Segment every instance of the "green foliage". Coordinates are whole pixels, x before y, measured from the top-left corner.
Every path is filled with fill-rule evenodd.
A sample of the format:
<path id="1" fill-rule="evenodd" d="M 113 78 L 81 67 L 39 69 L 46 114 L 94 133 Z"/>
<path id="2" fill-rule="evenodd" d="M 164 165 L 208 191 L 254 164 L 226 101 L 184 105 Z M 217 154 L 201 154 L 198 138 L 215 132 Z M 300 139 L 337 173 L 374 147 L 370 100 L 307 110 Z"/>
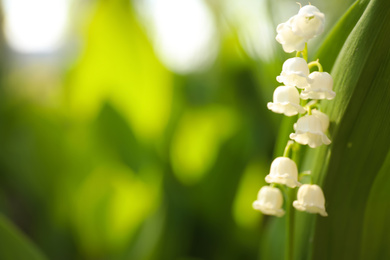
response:
<path id="1" fill-rule="evenodd" d="M 332 69 L 331 73 L 335 81 L 334 88 L 337 94 L 335 100 L 322 102 L 322 109 L 331 117 L 330 133 L 333 144 L 329 147 L 322 147 L 314 149 L 307 149 L 300 153 L 303 157 L 300 166 L 301 171 L 312 170 L 316 182 L 323 186 L 326 199 L 326 204 L 329 217 L 325 218 L 300 212 L 296 212 L 295 259 L 385 259 L 389 258 L 390 228 L 386 220 L 389 216 L 390 204 L 386 193 L 389 189 L 389 173 L 390 119 L 388 115 L 390 110 L 390 91 L 388 87 L 390 83 L 390 39 L 387 34 L 390 29 L 390 2 L 384 0 L 356 1 L 337 24 L 324 42 L 315 58 L 319 57 L 325 71 Z M 275 237 L 275 233 L 283 234 L 284 230 L 283 224 L 279 219 L 272 222 L 265 240 L 272 241 L 263 245 L 263 259 L 277 259 L 283 255 L 278 251 L 267 248 L 267 244 L 283 243 L 283 237 Z M 279 137 L 276 153 L 280 154 L 287 140 L 285 136 L 291 131 L 291 120 L 284 120 Z"/>
<path id="2" fill-rule="evenodd" d="M 0 139 L 2 146 L 0 153 L 0 210 L 20 221 L 34 243 L 52 259 L 125 259 L 144 260 L 177 259 L 255 259 L 258 254 L 261 259 L 281 259 L 284 253 L 285 220 L 264 216 L 252 210 L 251 205 L 268 172 L 271 159 L 281 155 L 296 117 L 289 118 L 280 123 L 280 117 L 269 112 L 266 107 L 276 83 L 275 72 L 280 71 L 282 58 L 286 56 L 280 49 L 270 61 L 253 60 L 243 55 L 238 35 L 223 35 L 225 22 L 221 29 L 221 49 L 215 64 L 207 71 L 192 75 L 178 76 L 164 68 L 156 56 L 151 42 L 137 18 L 129 0 L 96 1 L 84 38 L 85 45 L 76 63 L 66 75 L 66 81 L 59 94 L 61 102 L 54 108 L 8 93 L 2 85 L 0 99 Z M 319 58 L 326 72 L 332 69 L 337 96 L 333 102 L 322 102 L 322 107 L 331 117 L 330 133 L 333 144 L 328 148 L 302 149 L 298 158 L 300 171 L 312 170 L 316 183 L 323 185 L 327 203 L 328 218 L 296 212 L 295 259 L 390 259 L 390 227 L 386 222 L 390 217 L 389 191 L 390 187 L 390 116 L 390 37 L 386 34 L 390 29 L 390 2 L 386 0 L 362 0 L 354 3 L 332 30 L 314 58 Z M 0 217 L 0 259 L 44 259 L 36 248 L 6 218 Z M 273 152 L 275 138 L 278 142 Z"/>
<path id="3" fill-rule="evenodd" d="M 0 215 L 0 258 L 6 260 L 23 260 L 27 259 L 32 260 L 44 260 L 46 259 L 26 237 L 11 223 L 7 220 L 4 216 Z"/>
<path id="4" fill-rule="evenodd" d="M 331 57 L 335 61 L 332 72 L 335 82 L 336 97 L 334 102 L 324 102 L 324 111 L 330 116 L 333 145 L 329 148 L 321 148 L 312 156 L 308 156 L 304 167 L 313 167 L 318 181 L 322 183 L 327 201 L 328 218 L 317 217 L 314 226 L 308 225 L 299 228 L 313 230 L 302 235 L 305 239 L 299 243 L 301 251 L 308 245 L 313 247 L 311 259 L 387 259 L 390 252 L 387 246 L 390 241 L 387 235 L 390 231 L 384 219 L 390 205 L 388 200 L 380 196 L 388 186 L 389 179 L 384 172 L 388 169 L 387 155 L 389 151 L 390 139 L 388 134 L 390 130 L 390 121 L 388 117 L 390 92 L 389 88 L 390 58 L 390 39 L 387 34 L 390 29 L 390 2 L 382 0 L 371 0 L 362 14 L 365 3 L 356 2 L 325 42 L 318 57 L 326 57 L 325 62 L 331 66 Z M 348 32 L 352 21 L 357 21 L 341 48 L 340 43 Z M 302 217 L 301 221 L 312 223 L 307 217 Z"/>

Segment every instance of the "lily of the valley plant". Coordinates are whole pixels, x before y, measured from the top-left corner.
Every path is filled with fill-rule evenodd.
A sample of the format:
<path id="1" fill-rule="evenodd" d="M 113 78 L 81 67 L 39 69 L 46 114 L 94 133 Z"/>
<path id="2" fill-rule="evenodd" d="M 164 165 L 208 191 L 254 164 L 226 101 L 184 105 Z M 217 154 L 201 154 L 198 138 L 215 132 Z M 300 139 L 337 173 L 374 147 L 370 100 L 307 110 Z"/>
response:
<path id="1" fill-rule="evenodd" d="M 320 101 L 324 99 L 331 100 L 337 95 L 333 91 L 333 80 L 331 75 L 324 71 L 318 60 L 307 63 L 307 42 L 322 33 L 324 29 L 325 16 L 315 6 L 307 5 L 300 8 L 298 14 L 292 17 L 286 22 L 278 25 L 276 39 L 282 46 L 284 51 L 288 53 L 296 52 L 296 57 L 288 59 L 284 62 L 281 74 L 275 78 L 280 83 L 285 84 L 274 89 L 273 102 L 269 102 L 267 106 L 271 111 L 289 116 L 298 115 L 298 119 L 293 127 L 295 132 L 289 135 L 290 139 L 286 146 L 283 156 L 277 158 L 272 162 L 270 171 L 264 180 L 271 185 L 262 187 L 258 193 L 257 199 L 253 204 L 253 208 L 260 211 L 264 214 L 282 217 L 286 212 L 288 239 L 292 240 L 293 220 L 293 207 L 298 210 L 313 214 L 317 213 L 324 217 L 328 215 L 325 208 L 325 197 L 321 187 L 313 183 L 310 171 L 299 173 L 293 154 L 301 145 L 308 145 L 311 149 L 323 145 L 328 145 L 332 142 L 327 135 L 329 123 L 328 115 L 320 111 Z M 288 241 L 286 253 L 286 259 L 292 259 L 293 253 L 292 241 Z M 300 178 L 305 175 L 311 176 L 309 184 L 300 184 Z M 283 197 L 291 204 L 283 203 Z M 309 72 L 316 67 L 318 71 Z M 298 193 L 293 189 L 298 188 Z M 284 209 L 282 204 L 286 204 Z"/>

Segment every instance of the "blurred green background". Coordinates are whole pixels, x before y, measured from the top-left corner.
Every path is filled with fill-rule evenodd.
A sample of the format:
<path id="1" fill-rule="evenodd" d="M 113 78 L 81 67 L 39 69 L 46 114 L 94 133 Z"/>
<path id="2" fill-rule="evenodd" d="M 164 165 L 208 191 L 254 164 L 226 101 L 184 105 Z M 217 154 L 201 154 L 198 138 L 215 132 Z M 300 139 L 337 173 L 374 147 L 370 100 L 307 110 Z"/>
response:
<path id="1" fill-rule="evenodd" d="M 275 78 L 280 72 L 283 61 L 293 55 L 285 53 L 275 39 L 277 24 L 285 21 L 300 9 L 295 1 L 269 0 L 87 0 L 80 1 L 62 0 L 2 0 L 2 23 L 0 77 L 0 231 L 0 243 L 15 251 L 22 251 L 19 241 L 39 259 L 41 254 L 50 259 L 154 259 L 158 260 L 191 259 L 257 259 L 263 250 L 261 238 L 271 219 L 253 210 L 251 206 L 275 155 L 275 143 L 283 117 L 267 110 L 266 103 L 272 100 L 272 92 L 278 85 Z M 326 14 L 326 33 L 309 43 L 309 52 L 312 57 L 333 26 L 353 1 L 316 1 L 311 3 Z M 19 259 L 32 259 L 21 252 Z M 266 246 L 279 248 L 283 244 Z"/>

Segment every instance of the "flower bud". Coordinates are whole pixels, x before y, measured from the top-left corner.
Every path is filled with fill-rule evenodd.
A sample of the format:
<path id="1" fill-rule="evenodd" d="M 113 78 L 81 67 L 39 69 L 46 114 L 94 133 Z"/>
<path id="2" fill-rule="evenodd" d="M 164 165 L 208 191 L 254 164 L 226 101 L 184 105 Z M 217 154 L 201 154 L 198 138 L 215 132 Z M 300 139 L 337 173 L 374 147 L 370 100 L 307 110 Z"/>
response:
<path id="1" fill-rule="evenodd" d="M 308 40 L 319 35 L 324 31 L 325 15 L 319 11 L 319 9 L 314 6 L 310 5 L 306 5 L 300 9 L 297 15 L 296 15 L 292 24 L 292 30 L 295 34 L 304 38 Z"/>
<path id="2" fill-rule="evenodd" d="M 287 116 L 291 116 L 295 115 L 299 113 L 304 113 L 305 109 L 299 105 L 300 100 L 299 98 L 299 94 L 298 90 L 294 87 L 290 86 L 280 86 L 275 89 L 273 96 L 273 103 L 271 102 L 270 101 L 267 105 L 268 109 L 272 110 L 273 112 L 283 114 Z"/>
<path id="3" fill-rule="evenodd" d="M 265 178 L 266 183 L 276 183 L 285 185 L 291 188 L 294 188 L 301 185 L 302 184 L 298 182 L 298 171 L 296 163 L 294 161 L 287 157 L 278 157 L 272 162 L 270 172 Z"/>
<path id="4" fill-rule="evenodd" d="M 274 215 L 278 217 L 282 217 L 285 213 L 283 209 L 281 208 L 283 204 L 283 197 L 281 192 L 278 188 L 267 186 L 265 186 L 260 189 L 258 193 L 257 200 L 253 202 L 253 208 L 260 211 L 264 214 L 269 215 Z"/>
<path id="5" fill-rule="evenodd" d="M 313 148 L 317 147 L 323 144 L 327 145 L 331 143 L 330 139 L 326 136 L 323 130 L 323 126 L 321 120 L 317 117 L 313 115 L 307 115 L 298 119 L 297 123 L 294 126 L 295 133 L 290 133 L 290 138 L 294 140 L 298 143 L 306 145 L 306 144 Z"/>
<path id="6" fill-rule="evenodd" d="M 283 68 L 281 74 L 276 78 L 278 82 L 283 83 L 288 86 L 295 86 L 302 89 L 307 87 L 308 85 L 308 76 L 310 73 L 307 62 L 302 58 L 298 57 L 294 57 L 286 60 L 283 65 Z"/>
<path id="7" fill-rule="evenodd" d="M 308 76 L 311 80 L 309 86 L 303 90 L 301 94 L 301 98 L 305 100 L 308 99 L 326 99 L 330 100 L 334 98 L 336 94 L 336 93 L 332 91 L 333 85 L 333 79 L 331 75 L 329 73 L 325 72 L 313 72 Z"/>
<path id="8" fill-rule="evenodd" d="M 325 209 L 325 198 L 322 189 L 318 185 L 314 185 L 304 184 L 299 188 L 297 196 L 297 200 L 293 202 L 293 206 L 298 210 L 303 211 L 305 211 L 309 213 L 318 213 L 323 216 L 328 216 L 328 215 Z"/>

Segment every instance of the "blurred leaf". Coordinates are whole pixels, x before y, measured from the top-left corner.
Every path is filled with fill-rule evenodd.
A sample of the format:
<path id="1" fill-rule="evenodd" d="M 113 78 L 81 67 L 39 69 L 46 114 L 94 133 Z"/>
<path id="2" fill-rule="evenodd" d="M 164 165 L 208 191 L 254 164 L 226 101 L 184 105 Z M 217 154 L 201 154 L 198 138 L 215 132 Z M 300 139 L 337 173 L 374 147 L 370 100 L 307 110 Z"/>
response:
<path id="1" fill-rule="evenodd" d="M 234 201 L 233 214 L 235 220 L 237 224 L 245 228 L 250 229 L 256 226 L 259 220 L 259 214 L 261 219 L 263 215 L 258 212 L 254 211 L 252 207 L 250 207 L 254 200 L 257 196 L 258 188 L 266 184 L 264 178 L 267 173 L 269 167 L 270 166 L 263 161 L 260 163 L 256 162 L 251 162 L 247 167 L 240 181 L 236 196 Z"/>
<path id="2" fill-rule="evenodd" d="M 160 186 L 161 179 L 158 174 L 151 174 L 155 177 L 152 182 L 145 182 L 136 175 L 126 166 L 114 163 L 109 164 L 106 161 L 106 165 L 100 165 L 78 186 L 72 196 L 73 205 L 71 217 L 73 221 L 73 225 L 77 233 L 79 241 L 89 257 L 95 258 L 110 253 L 122 250 L 129 242 L 137 229 L 148 216 L 157 208 L 159 200 Z"/>
<path id="3" fill-rule="evenodd" d="M 97 115 L 104 101 L 109 100 L 130 124 L 134 131 L 135 135 L 143 140 L 148 140 L 160 137 L 165 128 L 170 115 L 172 95 L 171 75 L 160 63 L 155 56 L 151 45 L 142 29 L 138 23 L 129 1 L 123 0 L 114 0 L 112 1 L 97 1 L 95 12 L 88 29 L 86 47 L 81 56 L 80 60 L 70 76 L 69 85 L 69 98 L 70 110 L 74 118 L 91 120 Z"/>
<path id="4" fill-rule="evenodd" d="M 117 158 L 125 163 L 137 173 L 137 172 L 147 158 L 141 146 L 135 137 L 132 130 L 129 125 L 120 113 L 110 104 L 106 103 L 103 107 L 95 123 L 96 127 L 97 137 L 96 136 L 97 143 L 102 144 L 102 146 L 99 150 L 103 151 Z"/>
<path id="5" fill-rule="evenodd" d="M 4 216 L 0 215 L 0 259 L 7 260 L 23 260 L 27 259 L 32 260 L 42 260 L 47 259 L 41 253 L 12 223 L 7 220 Z"/>
<path id="6" fill-rule="evenodd" d="M 171 153 L 171 159 L 175 174 L 184 184 L 193 184 L 200 180 L 203 176 L 213 165 L 217 157 L 221 143 L 233 134 L 237 126 L 237 119 L 233 111 L 227 108 L 214 106 L 210 106 L 200 109 L 195 109 L 187 111 L 179 123 L 173 139 Z"/>

